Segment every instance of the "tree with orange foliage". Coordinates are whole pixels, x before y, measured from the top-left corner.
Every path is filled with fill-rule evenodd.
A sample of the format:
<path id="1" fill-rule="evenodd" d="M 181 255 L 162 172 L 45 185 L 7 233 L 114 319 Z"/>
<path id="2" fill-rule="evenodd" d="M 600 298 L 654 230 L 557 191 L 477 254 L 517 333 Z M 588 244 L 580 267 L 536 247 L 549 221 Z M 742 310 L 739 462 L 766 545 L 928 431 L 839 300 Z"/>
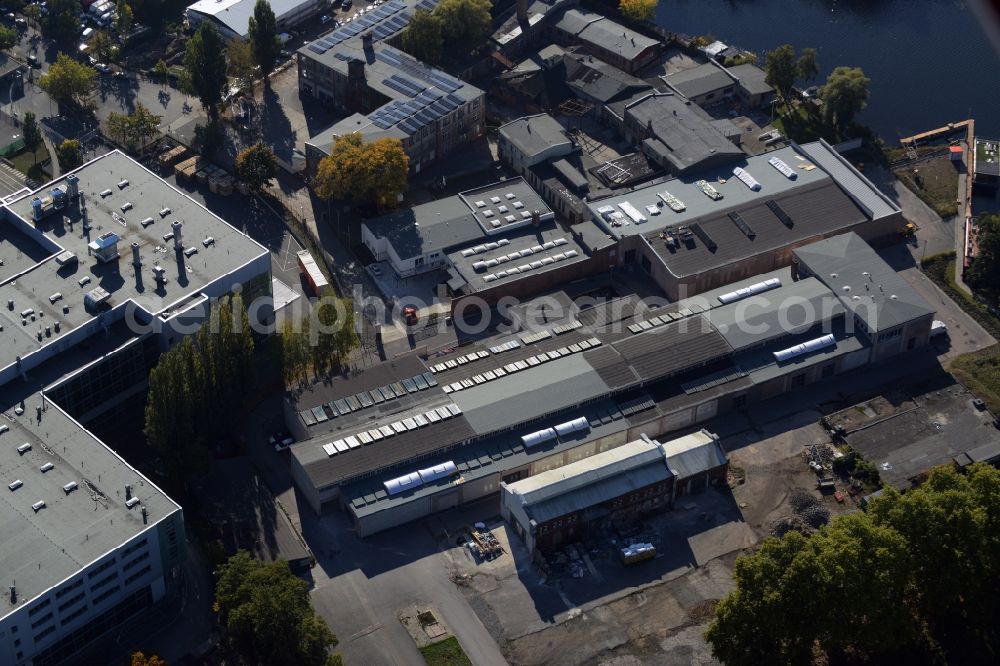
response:
<path id="1" fill-rule="evenodd" d="M 373 204 L 381 208 L 394 206 L 407 187 L 409 159 L 398 139 L 386 138 L 365 142 L 359 133 L 336 137 L 330 155 L 320 161 L 313 184 L 316 195 L 325 200 L 335 199 L 350 200 L 359 204 Z"/>

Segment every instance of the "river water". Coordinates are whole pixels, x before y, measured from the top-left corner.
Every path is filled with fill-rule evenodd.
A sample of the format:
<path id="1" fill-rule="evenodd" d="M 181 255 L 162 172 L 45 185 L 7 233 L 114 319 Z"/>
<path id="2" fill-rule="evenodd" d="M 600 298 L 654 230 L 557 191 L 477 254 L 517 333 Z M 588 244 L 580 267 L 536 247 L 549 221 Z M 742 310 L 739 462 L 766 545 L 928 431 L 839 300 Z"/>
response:
<path id="1" fill-rule="evenodd" d="M 963 0 L 660 0 L 656 21 L 667 30 L 692 35 L 711 34 L 730 45 L 758 53 L 761 66 L 764 52 L 787 42 L 797 49 L 816 47 L 821 71 L 819 84 L 836 65 L 859 66 L 872 81 L 869 105 L 857 118 L 891 143 L 899 138 L 974 116 L 977 136 L 1000 137 L 1000 58 L 978 23 L 977 17 Z"/>

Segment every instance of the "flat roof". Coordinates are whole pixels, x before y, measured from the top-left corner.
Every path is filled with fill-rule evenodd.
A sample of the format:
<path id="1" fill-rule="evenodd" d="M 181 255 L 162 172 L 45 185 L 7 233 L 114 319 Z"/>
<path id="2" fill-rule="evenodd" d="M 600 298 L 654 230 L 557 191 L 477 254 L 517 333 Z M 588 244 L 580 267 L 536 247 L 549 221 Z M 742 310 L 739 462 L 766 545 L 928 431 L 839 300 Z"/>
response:
<path id="1" fill-rule="evenodd" d="M 540 154 L 555 146 L 572 146 L 563 126 L 550 115 L 546 113 L 542 113 L 512 120 L 500 126 L 499 133 L 522 154 L 528 157 L 532 157 Z"/>
<path id="2" fill-rule="evenodd" d="M 676 91 L 688 98 L 697 97 L 732 86 L 735 87 L 736 83 L 733 76 L 722 67 L 711 61 L 692 68 L 677 72 L 661 77 L 663 81 Z"/>
<path id="3" fill-rule="evenodd" d="M 0 396 L 4 424 L 10 429 L 0 434 L 0 468 L 4 485 L 20 480 L 23 484 L 15 490 L 2 491 L 0 517 L 0 568 L 9 584 L 16 585 L 19 605 L 23 605 L 144 531 L 155 529 L 156 524 L 181 508 L 141 474 L 48 399 L 39 419 L 35 408 L 43 404 L 39 393 L 13 391 L 8 385 Z M 125 485 L 131 485 L 133 496 L 139 499 L 139 505 L 129 508 L 125 504 Z M 26 442 L 32 446 L 23 455 L 17 451 Z M 24 413 L 18 417 L 14 410 L 23 402 Z M 42 500 L 45 506 L 36 511 L 32 505 Z M 77 485 L 67 492 L 64 488 L 71 482 Z M 143 521 L 142 508 L 147 510 L 147 523 Z M 50 463 L 52 467 L 44 472 L 39 468 Z M 17 609 L 8 606 L 5 615 Z"/>
<path id="4" fill-rule="evenodd" d="M 389 101 L 365 116 L 356 114 L 323 131 L 331 136 L 331 141 L 309 141 L 313 145 L 328 151 L 333 135 L 357 132 L 371 139 L 386 137 L 401 138 L 413 135 L 471 101 L 483 95 L 483 91 L 462 80 L 427 65 L 399 50 L 377 41 L 366 47 L 360 38 L 352 38 L 329 47 L 319 45 L 331 41 L 323 38 L 299 49 L 299 53 L 337 71 L 344 76 L 348 76 L 349 61 L 363 62 L 365 85 Z M 377 12 L 388 5 L 384 5 L 373 11 Z"/>
<path id="5" fill-rule="evenodd" d="M 484 251 L 466 255 L 469 248 L 451 250 L 448 254 L 448 259 L 473 292 L 491 288 L 589 259 L 589 249 L 572 233 L 564 229 L 553 220 L 549 220 L 536 226 L 524 227 L 490 237 L 486 246 L 478 245 L 473 247 L 487 247 Z M 594 234 L 598 233 L 592 222 L 588 223 Z M 496 243 L 501 238 L 507 242 L 501 245 Z"/>
<path id="6" fill-rule="evenodd" d="M 436 250 L 444 252 L 450 248 L 494 241 L 518 227 L 531 225 L 531 214 L 536 211 L 547 220 L 553 213 L 541 197 L 520 176 L 508 180 L 477 188 L 400 211 L 363 223 L 369 232 L 390 242 L 398 256 L 403 259 L 420 256 Z"/>
<path id="7" fill-rule="evenodd" d="M 934 309 L 890 266 L 859 236 L 852 232 L 837 236 L 799 248 L 794 251 L 799 261 L 837 296 L 845 308 L 859 317 L 872 332 L 887 330 L 922 317 L 933 315 Z"/>
<path id="8" fill-rule="evenodd" d="M 802 147 L 792 145 L 758 156 L 750 156 L 732 164 L 654 183 L 606 198 L 590 201 L 588 206 L 594 219 L 616 237 L 638 235 L 689 224 L 710 216 L 724 216 L 727 212 L 755 205 L 765 205 L 768 200 L 831 183 L 835 183 L 858 208 L 853 218 L 864 218 L 868 212 L 856 205 L 859 199 L 883 197 L 868 181 L 850 177 L 838 160 L 839 156 L 829 156 L 823 160 L 838 167 L 832 176 L 819 162 L 812 159 L 813 154 L 821 155 L 832 150 L 827 145 L 808 144 L 809 153 Z M 617 208 L 622 202 L 629 202 L 647 217 L 646 223 L 614 226 L 605 223 L 598 210 L 606 206 Z M 666 191 L 681 201 L 686 210 L 675 212 L 663 205 L 659 215 L 645 215 L 645 206 L 663 204 L 663 200 L 657 195 Z M 745 169 L 761 186 L 760 191 L 753 191 L 732 175 L 735 166 Z M 769 163 L 770 158 L 777 158 L 789 166 L 797 176 L 794 180 L 787 178 Z M 710 198 L 695 184 L 700 180 L 705 180 L 724 197 L 716 201 Z M 898 208 L 878 208 L 879 215 L 897 213 Z"/>
<path id="9" fill-rule="evenodd" d="M 734 75 L 738 80 L 740 85 L 751 94 L 766 94 L 774 91 L 773 87 L 766 82 L 766 74 L 762 69 L 751 63 L 746 63 L 727 68 L 730 74 Z"/>
<path id="10" fill-rule="evenodd" d="M 53 187 L 66 185 L 66 175 L 4 207 L 0 227 L 6 237 L 24 242 L 25 254 L 37 256 L 41 246 L 47 257 L 16 276 L 7 276 L 0 288 L 0 302 L 13 301 L 14 307 L 0 310 L 6 343 L 0 350 L 0 367 L 5 367 L 46 345 L 55 344 L 72 331 L 96 318 L 84 306 L 84 295 L 99 286 L 111 295 L 107 303 L 113 310 L 131 300 L 149 313 L 161 314 L 198 293 L 217 280 L 268 253 L 267 249 L 123 153 L 115 150 L 84 165 L 71 173 L 77 178 L 81 197 L 38 222 L 32 222 L 32 199 L 48 196 Z M 93 256 L 87 245 L 111 231 L 118 236 L 119 259 L 103 263 Z M 170 237 L 174 220 L 182 223 L 183 247 L 197 251 L 190 254 L 175 252 Z M 143 264 L 138 275 L 132 262 L 131 243 L 137 243 Z M 158 264 L 165 269 L 166 285 L 160 288 L 154 280 L 153 267 Z M 61 330 L 39 340 L 37 335 L 41 327 L 58 323 Z M 60 266 L 60 254 L 69 251 L 78 261 Z M 30 308 L 35 319 L 22 323 L 21 314 Z"/>

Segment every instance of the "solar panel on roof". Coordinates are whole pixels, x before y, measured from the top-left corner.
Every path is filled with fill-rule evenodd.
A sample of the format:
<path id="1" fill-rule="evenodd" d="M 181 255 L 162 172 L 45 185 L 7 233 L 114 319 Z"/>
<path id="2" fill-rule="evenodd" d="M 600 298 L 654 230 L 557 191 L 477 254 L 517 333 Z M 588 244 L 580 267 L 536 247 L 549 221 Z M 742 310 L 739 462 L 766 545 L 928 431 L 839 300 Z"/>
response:
<path id="1" fill-rule="evenodd" d="M 461 104 L 453 102 L 450 98 L 452 96 L 446 96 L 437 101 L 436 104 L 439 104 L 445 107 L 449 112 L 457 108 Z"/>
<path id="2" fill-rule="evenodd" d="M 447 408 L 452 415 L 455 416 L 462 414 L 462 409 L 456 404 L 452 403 L 448 405 L 447 404 Z"/>
<path id="3" fill-rule="evenodd" d="M 377 404 L 381 403 L 385 401 L 385 399 L 379 390 L 376 388 L 369 391 L 369 394 L 374 402 Z"/>
<path id="4" fill-rule="evenodd" d="M 390 64 L 396 65 L 400 62 L 392 49 L 383 49 L 376 54 L 376 59 L 377 59 Z"/>
<path id="5" fill-rule="evenodd" d="M 308 48 L 314 52 L 321 55 L 326 53 L 329 49 L 325 47 L 320 46 L 316 44 L 310 44 Z"/>
<path id="6" fill-rule="evenodd" d="M 352 409 L 354 411 L 358 411 L 363 407 L 356 397 L 352 395 L 353 396 L 347 396 L 345 399 Z"/>
<path id="7" fill-rule="evenodd" d="M 456 95 L 449 93 L 445 98 L 453 103 L 457 106 L 464 104 L 464 100 Z"/>
<path id="8" fill-rule="evenodd" d="M 335 405 L 340 414 L 343 415 L 349 414 L 352 410 L 351 406 L 343 399 L 339 399 L 334 402 Z"/>
<path id="9" fill-rule="evenodd" d="M 384 119 L 373 120 L 373 124 L 377 127 L 381 129 L 387 129 L 393 126 L 394 123 Z"/>
<path id="10" fill-rule="evenodd" d="M 449 93 L 451 93 L 462 87 L 463 83 L 437 72 L 431 72 L 428 77 L 437 87 Z"/>
<path id="11" fill-rule="evenodd" d="M 329 419 L 323 408 L 321 407 L 316 407 L 311 410 L 313 415 L 317 422 L 323 422 Z"/>
<path id="12" fill-rule="evenodd" d="M 425 390 L 429 388 L 427 382 L 422 375 L 415 375 L 412 379 L 419 391 L 420 390 Z"/>
<path id="13" fill-rule="evenodd" d="M 341 52 L 336 52 L 335 57 L 341 60 L 346 61 L 350 60 L 350 56 L 347 55 Z"/>
<path id="14" fill-rule="evenodd" d="M 382 83 L 393 90 L 402 94 L 409 96 L 414 96 L 416 93 L 401 83 L 394 77 L 383 79 Z"/>
<path id="15" fill-rule="evenodd" d="M 379 430 L 384 437 L 392 437 L 395 433 L 392 427 L 388 426 L 379 426 Z"/>
<path id="16" fill-rule="evenodd" d="M 355 395 L 355 398 L 359 400 L 362 406 L 366 408 L 371 406 L 375 403 L 366 390 L 365 392 L 361 392 Z"/>
<path id="17" fill-rule="evenodd" d="M 412 378 L 405 378 L 401 380 L 403 385 L 407 390 L 408 392 L 413 393 L 419 390 L 414 382 Z"/>
<path id="18" fill-rule="evenodd" d="M 389 36 L 393 33 L 392 29 L 384 25 L 381 25 L 375 28 L 373 35 L 376 40 L 382 40 Z"/>
<path id="19" fill-rule="evenodd" d="M 425 110 L 419 111 L 416 116 L 416 119 L 420 121 L 422 125 L 427 125 L 433 122 L 438 117 Z"/>
<path id="20" fill-rule="evenodd" d="M 366 432 L 362 432 L 357 435 L 357 439 L 364 445 L 371 444 L 373 440 L 371 436 Z"/>
<path id="21" fill-rule="evenodd" d="M 412 119 L 408 119 L 399 123 L 398 127 L 407 133 L 411 135 L 415 133 L 420 129 L 420 125 L 412 121 Z"/>

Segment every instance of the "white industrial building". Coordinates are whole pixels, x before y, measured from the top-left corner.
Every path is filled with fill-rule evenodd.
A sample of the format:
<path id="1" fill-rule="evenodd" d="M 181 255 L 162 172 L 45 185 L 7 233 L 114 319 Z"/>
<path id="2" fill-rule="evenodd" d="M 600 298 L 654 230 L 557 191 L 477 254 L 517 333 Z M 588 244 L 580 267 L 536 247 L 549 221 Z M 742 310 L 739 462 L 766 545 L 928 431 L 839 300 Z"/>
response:
<path id="1" fill-rule="evenodd" d="M 253 13 L 256 0 L 200 0 L 186 7 L 185 16 L 190 27 L 195 30 L 202 22 L 209 20 L 214 22 L 221 35 L 226 39 L 246 38 L 248 34 L 248 22 Z M 324 0 L 268 0 L 275 15 L 278 29 L 282 30 L 292 27 L 321 14 L 329 9 L 329 3 Z"/>
<path id="2" fill-rule="evenodd" d="M 247 303 L 257 299 L 260 320 L 272 318 L 270 256 L 266 249 L 124 154 L 116 151 L 93 160 L 34 193 L 25 189 L 6 198 L 0 208 L 0 467 L 3 509 L 0 515 L 0 573 L 6 596 L 0 604 L 0 664 L 40 666 L 85 659 L 97 639 L 171 593 L 177 567 L 186 559 L 182 508 L 89 431 L 95 423 L 113 423 L 120 404 L 145 392 L 149 371 L 161 353 L 201 325 L 211 300 L 239 290 Z"/>

